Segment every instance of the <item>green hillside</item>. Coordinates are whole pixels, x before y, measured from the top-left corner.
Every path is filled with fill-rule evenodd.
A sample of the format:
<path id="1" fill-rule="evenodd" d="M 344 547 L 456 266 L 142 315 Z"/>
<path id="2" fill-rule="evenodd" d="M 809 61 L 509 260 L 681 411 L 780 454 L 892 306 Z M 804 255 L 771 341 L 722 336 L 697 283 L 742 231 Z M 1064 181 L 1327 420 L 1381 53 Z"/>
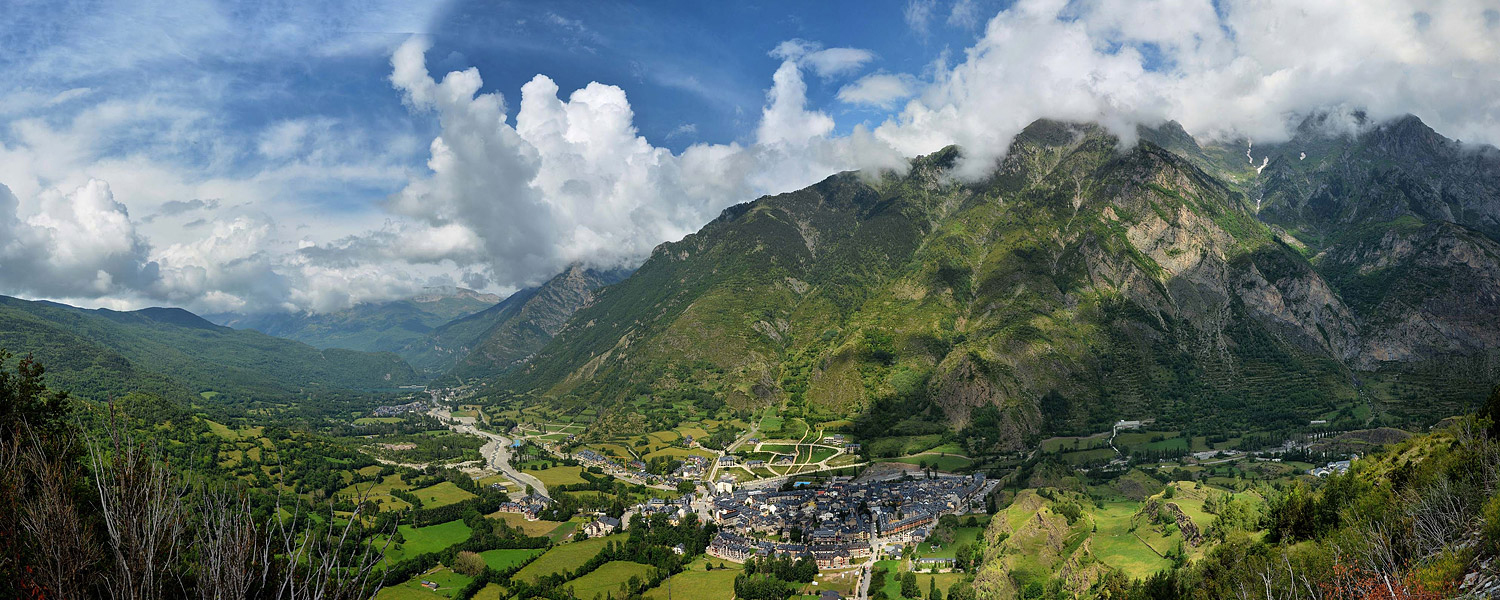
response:
<path id="1" fill-rule="evenodd" d="M 401 352 L 416 368 L 426 373 L 450 375 L 449 382 L 458 382 L 473 378 L 480 378 L 509 370 L 546 345 L 575 311 L 592 301 L 595 290 L 621 280 L 630 273 L 625 270 L 602 270 L 574 264 L 539 287 L 520 290 L 503 301 L 479 312 L 442 325 L 423 338 L 404 347 Z"/>
<path id="2" fill-rule="evenodd" d="M 318 348 L 339 348 L 371 352 L 394 352 L 401 354 L 406 347 L 426 337 L 443 324 L 480 312 L 500 301 L 499 297 L 460 288 L 430 288 L 420 295 L 409 299 L 379 303 L 364 303 L 343 310 L 326 313 L 293 313 L 225 314 L 209 316 L 211 321 L 238 329 L 250 329 L 271 335 L 299 341 Z"/>
<path id="3" fill-rule="evenodd" d="M 259 333 L 218 326 L 180 309 L 152 308 L 130 312 L 82 309 L 60 304 L 0 297 L 0 347 L 18 355 L 32 354 L 46 366 L 50 383 L 77 396 L 98 400 L 111 399 L 132 391 L 143 391 L 179 400 L 213 396 L 218 402 L 283 399 L 314 390 L 385 390 L 417 381 L 413 370 L 393 353 L 376 354 L 337 349 L 320 350 L 304 344 Z"/>
<path id="4" fill-rule="evenodd" d="M 1364 224 L 1343 241 L 1315 248 L 1258 218 L 1256 198 L 1265 193 L 1254 166 L 1235 162 L 1229 146 L 1200 147 L 1172 123 L 1148 132 L 1130 149 L 1098 126 L 1039 121 L 1020 134 L 992 177 L 978 182 L 958 182 L 946 173 L 960 151 L 952 148 L 914 161 L 908 174 L 839 174 L 809 188 L 733 207 L 696 234 L 659 246 L 633 276 L 598 293 L 533 360 L 494 381 L 492 393 L 550 399 L 560 406 L 635 407 L 646 398 L 713 396 L 740 408 L 785 404 L 790 414 L 820 423 L 862 413 L 856 429 L 863 438 L 956 435 L 973 452 L 1022 451 L 1042 435 L 1097 433 L 1117 419 L 1155 419 L 1160 426 L 1202 433 L 1285 428 L 1332 416 L 1341 426 L 1429 421 L 1468 406 L 1496 376 L 1492 354 L 1500 343 L 1500 303 L 1482 299 L 1500 297 L 1500 244 L 1462 223 L 1401 214 Z M 1411 131 L 1406 127 L 1347 143 L 1366 148 Z M 1403 251 L 1360 246 L 1385 239 Z M 1480 301 L 1449 302 L 1453 290 Z M 1425 273 L 1423 280 L 1394 273 Z"/>

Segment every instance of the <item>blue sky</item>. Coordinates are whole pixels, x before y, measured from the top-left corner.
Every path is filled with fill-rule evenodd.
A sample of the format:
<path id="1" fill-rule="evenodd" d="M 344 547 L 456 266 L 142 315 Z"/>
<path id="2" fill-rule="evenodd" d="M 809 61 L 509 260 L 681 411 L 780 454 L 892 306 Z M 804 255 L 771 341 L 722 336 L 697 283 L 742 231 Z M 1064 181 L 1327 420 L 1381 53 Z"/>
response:
<path id="1" fill-rule="evenodd" d="M 1337 0 L 1310 5 L 1294 0 L 1148 0 L 1128 4 L 1090 0 L 901 0 L 885 2 L 405 2 L 233 2 L 213 0 L 15 0 L 0 28 L 0 181 L 0 293 L 103 306 L 180 305 L 199 311 L 326 310 L 409 295 L 427 285 L 458 284 L 504 293 L 545 279 L 571 262 L 634 266 L 657 244 L 691 233 L 728 205 L 802 187 L 843 169 L 901 169 L 908 158 L 954 143 L 966 153 L 955 177 L 982 177 L 1004 153 L 1011 136 L 1037 117 L 1097 121 L 1129 137 L 1136 124 L 1175 119 L 1203 140 L 1285 140 L 1289 124 L 1312 111 L 1366 111 L 1378 117 L 1415 113 L 1448 136 L 1494 144 L 1500 131 L 1500 0 L 1442 2 Z"/>

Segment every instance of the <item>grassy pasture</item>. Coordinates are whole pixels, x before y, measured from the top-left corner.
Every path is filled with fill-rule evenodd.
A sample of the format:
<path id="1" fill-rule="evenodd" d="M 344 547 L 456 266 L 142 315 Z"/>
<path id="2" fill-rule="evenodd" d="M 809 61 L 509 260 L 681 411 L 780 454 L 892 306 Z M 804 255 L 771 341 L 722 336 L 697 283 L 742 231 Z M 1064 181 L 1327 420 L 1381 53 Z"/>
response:
<path id="1" fill-rule="evenodd" d="M 418 555 L 440 551 L 468 539 L 472 530 L 460 519 L 439 524 L 418 528 L 407 525 L 398 526 L 398 531 L 405 540 L 398 549 L 394 543 L 388 548 L 383 563 L 392 564 Z M 376 545 L 384 544 L 384 540 L 377 538 Z"/>
<path id="2" fill-rule="evenodd" d="M 576 466 L 568 467 L 564 465 L 538 471 L 527 471 L 547 486 L 552 486 L 587 483 L 580 475 L 582 467 Z"/>
<path id="3" fill-rule="evenodd" d="M 703 556 L 686 565 L 683 571 L 673 576 L 659 586 L 648 590 L 643 596 L 649 600 L 666 600 L 670 589 L 671 598 L 684 598 L 701 599 L 725 597 L 726 593 L 732 594 L 734 578 L 743 570 L 742 565 L 709 557 Z M 713 564 L 715 570 L 710 571 L 705 568 L 709 564 Z M 724 568 L 717 568 L 722 564 Z"/>
<path id="4" fill-rule="evenodd" d="M 366 482 L 353 484 L 344 488 L 338 492 L 339 496 L 353 499 L 364 493 L 367 499 L 376 503 L 380 510 L 402 510 L 410 507 L 409 503 L 391 495 L 391 490 L 404 490 L 408 489 L 397 473 L 387 476 L 378 483 Z"/>
<path id="5" fill-rule="evenodd" d="M 445 481 L 435 485 L 413 491 L 412 494 L 421 500 L 424 508 L 435 508 L 453 504 L 475 498 L 474 494 L 460 488 L 450 481 Z"/>
<path id="6" fill-rule="evenodd" d="M 645 580 L 649 577 L 652 567 L 638 563 L 626 561 L 611 561 L 600 566 L 595 570 L 583 576 L 565 583 L 563 588 L 572 590 L 572 596 L 576 598 L 589 599 L 601 594 L 610 593 L 618 593 L 620 584 L 625 583 L 633 576 Z"/>
<path id="7" fill-rule="evenodd" d="M 541 577 L 549 574 L 570 572 L 581 566 L 598 553 L 611 541 L 622 542 L 626 539 L 625 533 L 599 538 L 593 538 L 581 541 L 561 544 L 550 549 L 542 556 L 517 572 L 514 576 L 524 581 L 534 582 Z"/>
<path id="8" fill-rule="evenodd" d="M 426 600 L 440 598 L 453 598 L 460 590 L 471 582 L 472 578 L 440 566 L 427 573 L 422 574 L 402 583 L 384 588 L 376 595 L 375 600 Z M 431 590 L 421 585 L 422 580 L 432 581 L 439 585 L 438 591 Z"/>

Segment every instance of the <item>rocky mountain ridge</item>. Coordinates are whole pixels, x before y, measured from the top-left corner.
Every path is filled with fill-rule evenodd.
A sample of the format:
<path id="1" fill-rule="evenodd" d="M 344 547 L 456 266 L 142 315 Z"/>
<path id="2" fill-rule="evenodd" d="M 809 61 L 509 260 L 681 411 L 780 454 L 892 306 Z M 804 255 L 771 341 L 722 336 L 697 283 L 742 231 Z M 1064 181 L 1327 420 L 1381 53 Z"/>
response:
<path id="1" fill-rule="evenodd" d="M 1040 434 L 1094 431 L 1117 418 L 1143 417 L 1210 430 L 1304 422 L 1308 419 L 1409 419 L 1452 408 L 1495 379 L 1500 315 L 1495 238 L 1485 232 L 1500 206 L 1490 174 L 1493 149 L 1463 149 L 1409 118 L 1348 135 L 1306 136 L 1247 153 L 1223 144 L 1199 144 L 1171 123 L 1143 132 L 1140 145 L 1121 150 L 1117 138 L 1096 125 L 1038 121 L 1019 134 L 992 177 L 980 182 L 957 182 L 945 173 L 960 151 L 954 147 L 914 161 L 908 174 L 839 174 L 807 189 L 732 207 L 698 233 L 660 247 L 633 276 L 600 292 L 530 361 L 496 380 L 496 390 L 582 403 L 621 403 L 640 396 L 696 387 L 747 407 L 787 401 L 811 411 L 864 414 L 867 426 L 889 434 L 960 428 L 977 449 L 1018 449 Z"/>

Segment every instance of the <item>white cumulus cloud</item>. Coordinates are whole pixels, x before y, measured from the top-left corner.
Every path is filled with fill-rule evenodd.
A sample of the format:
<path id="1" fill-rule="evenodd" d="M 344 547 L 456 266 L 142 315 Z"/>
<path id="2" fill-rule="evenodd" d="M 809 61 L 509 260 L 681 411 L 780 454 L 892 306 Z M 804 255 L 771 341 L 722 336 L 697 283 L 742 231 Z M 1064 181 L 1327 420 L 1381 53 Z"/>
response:
<path id="1" fill-rule="evenodd" d="M 424 56 L 428 44 L 416 37 L 394 53 L 391 81 L 416 114 L 435 113 L 443 129 L 431 145 L 430 174 L 416 178 L 390 201 L 394 212 L 472 240 L 475 247 L 455 245 L 447 256 L 461 264 L 483 263 L 491 280 L 514 285 L 537 283 L 577 260 L 602 265 L 634 264 L 658 244 L 693 232 L 726 207 L 764 193 L 799 189 L 841 169 L 900 166 L 901 156 L 867 133 L 843 138 L 829 137 L 835 124 L 829 115 L 808 109 L 799 63 L 788 58 L 776 72 L 753 144 L 693 145 L 679 154 L 652 145 L 635 130 L 633 110 L 622 88 L 594 82 L 561 98 L 556 82 L 540 74 L 523 86 L 514 125 L 508 121 L 505 99 L 498 93 L 479 93 L 483 82 L 477 69 L 451 72 L 437 80 L 428 72 Z"/>
<path id="2" fill-rule="evenodd" d="M 875 73 L 864 77 L 840 88 L 837 94 L 839 100 L 846 103 L 890 109 L 899 101 L 909 98 L 914 94 L 919 83 L 916 78 L 908 74 Z"/>

